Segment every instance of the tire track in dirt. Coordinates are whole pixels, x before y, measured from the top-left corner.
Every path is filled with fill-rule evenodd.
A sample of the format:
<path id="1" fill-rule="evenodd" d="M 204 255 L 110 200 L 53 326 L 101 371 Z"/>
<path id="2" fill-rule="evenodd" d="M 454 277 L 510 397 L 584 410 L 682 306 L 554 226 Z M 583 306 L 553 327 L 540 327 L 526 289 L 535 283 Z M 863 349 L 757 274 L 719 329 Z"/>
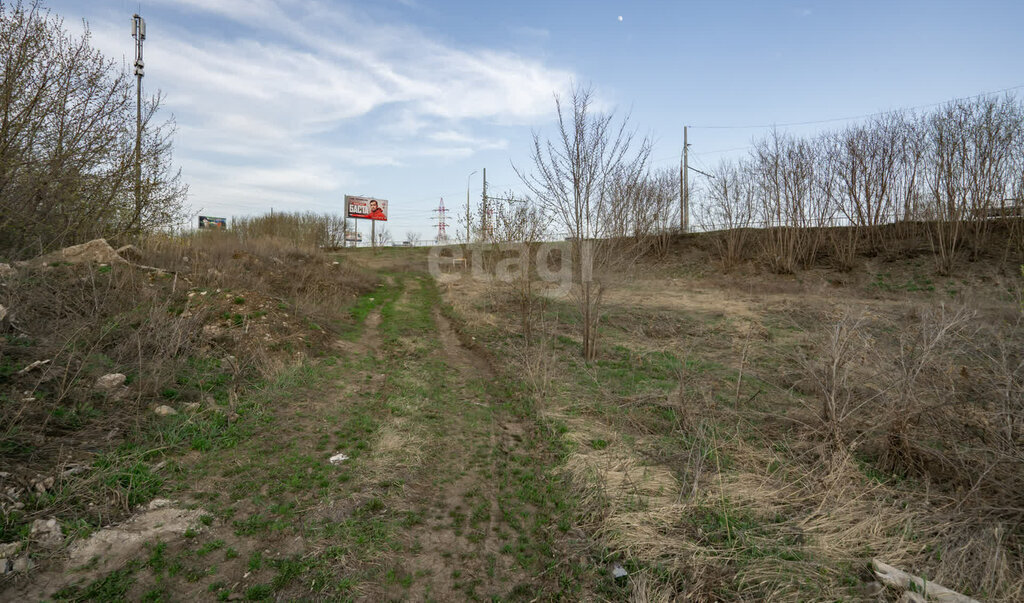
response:
<path id="1" fill-rule="evenodd" d="M 429 354 L 432 361 L 443 360 L 439 386 L 445 391 L 423 405 L 419 412 L 444 416 L 431 447 L 440 458 L 427 462 L 407 476 L 405 493 L 396 505 L 410 518 L 398 535 L 405 552 L 386 561 L 388 579 L 365 592 L 366 600 L 453 600 L 500 597 L 529 579 L 504 548 L 517 531 L 504 520 L 500 503 L 498 458 L 511 453 L 517 440 L 506 434 L 522 432 L 521 426 L 506 427 L 508 420 L 489 398 L 487 387 L 497 376 L 486 359 L 463 346 L 450 321 L 439 312 L 435 302 L 429 310 L 434 322 L 431 337 L 439 346 Z M 407 288 L 395 305 L 415 304 L 416 292 Z M 414 342 L 398 341 L 397 350 L 415 348 Z"/>
<path id="2" fill-rule="evenodd" d="M 493 379 L 495 374 L 489 362 L 478 354 L 463 346 L 449 319 L 439 311 L 435 309 L 434 316 L 438 329 L 440 342 L 445 355 L 465 379 Z"/>

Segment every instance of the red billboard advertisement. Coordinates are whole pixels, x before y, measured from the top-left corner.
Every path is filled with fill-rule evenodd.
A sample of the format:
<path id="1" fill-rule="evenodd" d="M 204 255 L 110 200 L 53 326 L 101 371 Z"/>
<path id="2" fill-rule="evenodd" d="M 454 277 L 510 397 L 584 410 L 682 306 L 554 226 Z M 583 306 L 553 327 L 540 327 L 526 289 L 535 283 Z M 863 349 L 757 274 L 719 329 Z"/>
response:
<path id="1" fill-rule="evenodd" d="M 227 229 L 227 219 L 222 217 L 217 217 L 199 216 L 199 229 Z"/>
<path id="2" fill-rule="evenodd" d="M 345 199 L 347 216 L 351 218 L 387 221 L 388 201 L 380 199 L 346 195 Z"/>

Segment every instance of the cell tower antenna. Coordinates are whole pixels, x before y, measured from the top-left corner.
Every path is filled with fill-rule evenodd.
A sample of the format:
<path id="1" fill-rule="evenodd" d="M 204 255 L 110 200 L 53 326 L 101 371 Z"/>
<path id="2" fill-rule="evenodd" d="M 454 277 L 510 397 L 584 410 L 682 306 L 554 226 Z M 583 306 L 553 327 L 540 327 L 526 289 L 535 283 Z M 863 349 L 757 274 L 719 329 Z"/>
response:
<path id="1" fill-rule="evenodd" d="M 146 36 L 146 27 L 145 20 L 137 13 L 132 16 L 132 35 L 135 40 L 135 52 L 134 73 L 137 79 L 137 93 L 136 103 L 137 113 L 135 151 L 135 202 L 136 206 L 135 220 L 139 219 L 142 207 L 141 176 L 142 118 L 142 80 L 144 76 L 143 46 Z"/>

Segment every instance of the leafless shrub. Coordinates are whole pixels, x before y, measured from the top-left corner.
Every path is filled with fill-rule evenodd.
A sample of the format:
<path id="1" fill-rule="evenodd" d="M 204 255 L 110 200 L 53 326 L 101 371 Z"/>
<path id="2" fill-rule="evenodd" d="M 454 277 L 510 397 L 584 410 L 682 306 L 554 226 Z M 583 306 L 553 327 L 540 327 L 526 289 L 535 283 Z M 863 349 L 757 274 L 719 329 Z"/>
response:
<path id="1" fill-rule="evenodd" d="M 621 240 L 620 244 L 629 248 L 629 252 L 661 259 L 668 252 L 671 235 L 678 231 L 679 201 L 679 176 L 675 169 L 662 169 L 651 173 L 643 173 L 638 176 L 626 172 L 612 179 L 611 202 L 614 208 L 608 213 L 611 224 L 608 235 Z"/>
<path id="2" fill-rule="evenodd" d="M 886 405 L 887 421 L 887 445 L 883 464 L 896 471 L 921 470 L 920 458 L 915 451 L 919 449 L 913 434 L 914 429 L 924 417 L 955 401 L 956 386 L 953 376 L 956 358 L 963 353 L 965 339 L 972 328 L 973 312 L 965 308 L 952 309 L 940 304 L 939 308 L 921 309 L 917 322 L 899 335 L 897 343 L 897 351 L 893 360 L 894 371 Z"/>
<path id="3" fill-rule="evenodd" d="M 815 188 L 815 149 L 809 142 L 774 131 L 769 136 L 756 143 L 753 163 L 754 177 L 760 199 L 759 217 L 765 229 L 761 237 L 763 261 L 775 272 L 792 273 L 799 267 L 809 265 L 816 256 L 821 240 L 818 218 L 819 208 L 814 202 L 813 192 Z"/>
<path id="4" fill-rule="evenodd" d="M 1011 196 L 1024 147 L 1020 142 L 1024 134 L 1021 105 L 1012 96 L 1001 99 L 991 97 L 952 103 L 923 119 L 920 126 L 925 140 L 924 180 L 926 184 L 927 200 L 924 216 L 932 226 L 929 232 L 938 271 L 943 275 L 951 272 L 964 245 L 971 242 L 975 259 L 986 243 L 992 224 L 992 219 L 1006 214 L 1008 205 L 1019 207 L 1020 203 Z"/>
<path id="5" fill-rule="evenodd" d="M 907 164 L 907 134 L 909 127 L 902 114 L 896 113 L 875 118 L 866 123 L 821 136 L 823 168 L 819 182 L 820 194 L 843 219 L 846 227 L 829 231 L 833 260 L 840 269 L 851 269 L 860 251 L 875 253 L 883 246 L 881 226 L 894 220 L 898 212 L 899 178 Z"/>
<path id="6" fill-rule="evenodd" d="M 746 248 L 751 235 L 750 228 L 754 220 L 756 207 L 755 192 L 749 172 L 750 166 L 745 162 L 722 161 L 714 172 L 714 179 L 710 181 L 706 202 L 698 205 L 696 214 L 698 222 L 704 230 L 722 230 L 714 235 L 714 242 L 719 260 L 726 269 L 738 264 L 745 256 Z"/>
<path id="7" fill-rule="evenodd" d="M 1024 444 L 1024 353 L 1021 348 L 1024 343 L 1024 317 L 1018 315 L 1013 320 L 984 327 L 977 340 L 988 343 L 979 350 L 988 378 L 982 382 L 980 393 L 987 399 L 992 401 L 994 423 L 993 428 L 1003 436 L 995 440 L 1006 453 L 1012 453 L 1013 449 Z"/>
<path id="8" fill-rule="evenodd" d="M 552 393 L 553 383 L 558 370 L 558 360 L 553 338 L 546 334 L 542 334 L 533 341 L 525 340 L 520 344 L 513 346 L 513 360 L 516 367 L 521 371 L 520 375 L 528 385 L 533 395 L 537 401 L 542 403 L 548 399 Z"/>
<path id="9" fill-rule="evenodd" d="M 878 395 L 854 394 L 857 389 L 853 383 L 856 367 L 863 365 L 870 344 L 865 331 L 865 321 L 862 315 L 845 311 L 840 318 L 824 332 L 813 349 L 813 356 L 800 359 L 805 372 L 813 383 L 821 399 L 821 406 L 819 414 L 825 441 L 831 452 L 847 453 L 849 444 L 846 432 L 846 423 L 857 410 L 875 400 Z"/>
<path id="10" fill-rule="evenodd" d="M 511 292 L 518 309 L 521 332 L 528 343 L 533 342 L 534 324 L 542 314 L 548 298 L 537 294 L 534 270 L 536 263 L 536 243 L 541 240 L 549 221 L 544 208 L 527 199 L 515 199 L 510 192 L 506 197 L 507 201 L 495 201 L 493 220 L 494 228 L 490 255 L 500 288 Z"/>

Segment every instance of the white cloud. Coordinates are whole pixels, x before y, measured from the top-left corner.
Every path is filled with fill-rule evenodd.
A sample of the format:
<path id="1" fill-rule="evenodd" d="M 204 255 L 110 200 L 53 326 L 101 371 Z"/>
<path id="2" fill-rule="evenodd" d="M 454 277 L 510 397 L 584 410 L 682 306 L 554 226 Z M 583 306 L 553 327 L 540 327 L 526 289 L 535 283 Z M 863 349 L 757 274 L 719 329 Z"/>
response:
<path id="1" fill-rule="evenodd" d="M 176 114 L 179 127 L 177 149 L 197 207 L 215 202 L 252 204 L 255 212 L 267 199 L 325 197 L 358 180 L 355 174 L 338 175 L 336 166 L 400 166 L 419 157 L 454 159 L 469 157 L 480 151 L 507 148 L 507 140 L 486 132 L 495 126 L 531 124 L 552 111 L 552 93 L 566 90 L 573 74 L 507 51 L 482 48 L 461 48 L 433 39 L 415 27 L 376 22 L 356 10 L 309 0 L 164 0 L 158 3 L 182 14 L 176 22 L 148 23 L 146 86 L 166 91 L 166 108 Z M 95 44 L 111 56 L 122 56 L 131 49 L 123 22 L 91 23 Z"/>
<path id="2" fill-rule="evenodd" d="M 438 142 L 468 145 L 473 148 L 482 149 L 504 149 L 508 147 L 508 141 L 504 139 L 489 140 L 472 136 L 463 132 L 452 130 L 435 131 L 427 136 L 430 140 Z"/>

